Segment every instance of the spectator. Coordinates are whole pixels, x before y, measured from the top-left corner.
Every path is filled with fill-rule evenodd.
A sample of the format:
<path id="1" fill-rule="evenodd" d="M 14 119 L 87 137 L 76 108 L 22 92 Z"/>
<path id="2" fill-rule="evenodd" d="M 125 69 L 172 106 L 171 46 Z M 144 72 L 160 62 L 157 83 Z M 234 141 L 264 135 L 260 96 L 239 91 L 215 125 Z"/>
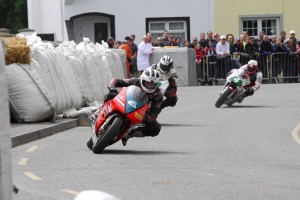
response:
<path id="1" fill-rule="evenodd" d="M 273 49 L 273 46 L 277 45 L 276 44 L 277 35 L 276 37 L 276 35 L 272 35 L 271 40 L 271 45 Z"/>
<path id="2" fill-rule="evenodd" d="M 163 39 L 161 37 L 157 37 L 157 40 L 155 45 L 153 46 L 160 47 L 164 47 L 163 43 Z"/>
<path id="3" fill-rule="evenodd" d="M 224 66 L 224 68 L 219 69 L 219 76 L 223 78 L 225 78 L 225 75 L 231 70 L 230 67 L 230 48 L 229 44 L 226 40 L 226 38 L 223 34 L 220 39 L 221 39 L 220 42 L 217 43 L 216 50 L 217 55 L 220 56 L 221 60 Z"/>
<path id="4" fill-rule="evenodd" d="M 258 45 L 259 44 L 255 43 L 255 38 L 253 37 L 251 37 L 249 42 L 247 45 L 246 43 L 245 52 L 247 54 L 248 58 L 248 60 L 257 60 L 258 54 L 259 56 L 259 50 Z"/>
<path id="5" fill-rule="evenodd" d="M 185 40 L 184 43 L 184 47 L 192 48 L 189 41 L 187 40 Z"/>
<path id="6" fill-rule="evenodd" d="M 115 44 L 115 41 L 113 37 L 108 37 L 107 42 L 107 43 L 109 47 L 110 48 L 114 48 Z"/>
<path id="7" fill-rule="evenodd" d="M 220 37 L 218 33 L 215 33 L 213 37 L 214 37 L 214 40 L 213 45 L 215 45 L 215 46 L 219 43 L 220 39 Z M 225 39 L 226 39 L 226 38 L 225 37 Z"/>
<path id="8" fill-rule="evenodd" d="M 241 53 L 243 52 L 243 48 L 242 43 L 241 43 L 239 38 L 236 38 L 236 42 L 231 46 L 230 47 L 230 54 L 232 55 L 232 59 L 234 62 L 235 68 L 239 68 L 243 65 L 240 63 Z"/>
<path id="9" fill-rule="evenodd" d="M 284 81 L 286 82 L 298 82 L 298 78 L 297 61 L 296 53 L 294 50 L 294 43 L 292 39 L 286 39 L 285 41 L 285 45 L 287 49 L 288 54 L 289 54 L 288 58 L 287 65 L 284 66 L 286 66 L 283 70 L 283 75 L 286 77 L 290 77 L 294 79 L 291 79 Z"/>
<path id="10" fill-rule="evenodd" d="M 264 31 L 261 31 L 259 34 L 259 38 L 257 42 L 260 47 L 260 44 L 263 40 L 263 36 L 265 35 Z"/>
<path id="11" fill-rule="evenodd" d="M 287 59 L 287 56 L 281 53 L 287 53 L 288 51 L 286 47 L 281 43 L 281 38 L 277 38 L 276 41 L 275 45 L 273 46 L 273 50 L 272 50 L 274 54 L 272 57 L 273 68 L 271 69 L 272 71 L 272 75 L 273 77 L 277 77 L 279 73 L 283 70 L 282 66 L 286 66 L 285 65 L 284 61 Z"/>
<path id="12" fill-rule="evenodd" d="M 234 38 L 233 34 L 227 34 L 226 36 L 226 40 L 229 44 L 231 47 L 234 43 Z"/>
<path id="13" fill-rule="evenodd" d="M 203 64 L 203 56 L 204 58 L 203 52 L 201 48 L 200 44 L 196 44 L 196 47 L 194 48 L 196 53 L 196 66 L 197 76 L 197 80 L 202 84 L 204 80 L 203 77 L 203 69 L 204 71 Z"/>
<path id="14" fill-rule="evenodd" d="M 208 31 L 207 34 L 207 44 L 208 42 L 209 41 L 210 41 L 214 42 L 213 33 L 212 31 Z"/>
<path id="15" fill-rule="evenodd" d="M 246 40 L 246 36 L 243 34 L 240 35 L 240 40 L 242 44 L 243 48 L 243 52 L 245 49 L 245 47 L 247 43 Z"/>
<path id="16" fill-rule="evenodd" d="M 293 50 L 295 53 L 296 49 L 296 46 L 298 41 L 295 36 L 296 34 L 294 30 L 293 30 L 291 31 L 290 32 L 290 40 L 292 40 L 293 44 Z"/>
<path id="17" fill-rule="evenodd" d="M 142 40 L 142 41 L 138 46 L 138 50 L 137 61 L 138 71 L 141 73 L 148 67 L 150 66 L 149 59 L 150 53 L 151 55 L 154 49 L 153 46 L 149 43 L 148 39 L 149 38 L 145 35 Z"/>
<path id="18" fill-rule="evenodd" d="M 150 33 L 147 33 L 148 40 L 151 45 L 154 46 L 154 44 L 152 40 L 152 33 L 148 32 Z"/>
<path id="19" fill-rule="evenodd" d="M 169 46 L 176 46 L 174 38 L 171 34 L 169 37 Z"/>
<path id="20" fill-rule="evenodd" d="M 217 85 L 217 79 L 216 81 L 217 75 L 217 55 L 215 47 L 212 43 L 212 41 L 209 41 L 208 44 L 207 58 L 208 68 L 208 74 L 209 80 L 213 80 Z"/>
<path id="21" fill-rule="evenodd" d="M 260 47 L 260 54 L 265 55 L 269 55 L 272 51 L 271 43 L 270 42 L 267 35 L 265 35 L 264 34 L 263 39 L 260 44 L 259 49 Z"/>
<path id="22" fill-rule="evenodd" d="M 296 47 L 296 53 L 299 54 L 300 52 L 300 41 L 298 41 Z"/>
<path id="23" fill-rule="evenodd" d="M 195 37 L 192 39 L 192 43 L 190 44 L 191 48 L 195 48 L 198 43 L 198 41 L 197 37 Z"/>
<path id="24" fill-rule="evenodd" d="M 163 45 L 165 46 L 169 46 L 169 42 L 168 33 L 166 30 L 163 32 L 162 40 L 163 38 Z"/>
<path id="25" fill-rule="evenodd" d="M 281 43 L 283 44 L 286 38 L 286 32 L 285 31 L 281 31 L 280 35 Z"/>
<path id="26" fill-rule="evenodd" d="M 205 33 L 201 33 L 200 36 L 199 43 L 201 47 L 203 50 L 208 49 L 208 42 L 205 38 Z"/>
<path id="27" fill-rule="evenodd" d="M 260 68 L 263 74 L 267 74 L 267 66 L 268 58 L 272 51 L 271 43 L 270 42 L 267 35 L 264 35 L 262 40 L 259 46 L 259 50 L 260 56 L 259 55 Z"/>
<path id="28" fill-rule="evenodd" d="M 131 34 L 132 41 L 131 50 L 132 56 L 132 60 L 130 68 L 130 73 L 132 73 L 135 78 L 137 75 L 137 53 L 138 49 L 136 44 L 134 43 L 135 39 L 135 35 L 133 34 Z"/>
<path id="29" fill-rule="evenodd" d="M 176 37 L 175 42 L 175 46 L 182 47 L 184 46 L 181 44 L 181 37 Z"/>
<path id="30" fill-rule="evenodd" d="M 133 39 L 131 37 L 127 36 L 125 37 L 126 43 L 121 45 L 121 49 L 125 50 L 126 54 L 126 78 L 130 78 L 130 66 L 132 59 L 131 47 Z"/>

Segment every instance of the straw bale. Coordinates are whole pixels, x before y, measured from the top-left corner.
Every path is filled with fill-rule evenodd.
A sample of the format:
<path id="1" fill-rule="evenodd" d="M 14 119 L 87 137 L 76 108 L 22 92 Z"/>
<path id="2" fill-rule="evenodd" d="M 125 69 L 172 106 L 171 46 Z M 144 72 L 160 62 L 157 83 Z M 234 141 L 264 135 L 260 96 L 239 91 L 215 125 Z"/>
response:
<path id="1" fill-rule="evenodd" d="M 26 40 L 25 38 L 9 37 L 1 37 L 6 47 L 7 53 L 5 58 L 6 62 L 6 66 L 7 65 L 15 63 L 26 64 L 30 64 L 30 59 L 31 61 L 30 54 L 30 47 L 26 45 Z"/>

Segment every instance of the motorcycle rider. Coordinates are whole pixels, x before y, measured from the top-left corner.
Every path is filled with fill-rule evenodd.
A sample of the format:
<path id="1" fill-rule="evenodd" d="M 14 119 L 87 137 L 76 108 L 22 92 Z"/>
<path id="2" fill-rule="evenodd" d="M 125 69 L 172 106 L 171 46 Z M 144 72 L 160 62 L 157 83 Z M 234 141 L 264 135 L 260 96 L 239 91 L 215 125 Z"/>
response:
<path id="1" fill-rule="evenodd" d="M 242 66 L 238 69 L 237 68 L 238 73 L 237 73 L 240 78 L 245 79 L 249 77 L 250 81 L 250 84 L 244 87 L 244 91 L 242 95 L 240 97 L 238 101 L 240 103 L 242 102 L 245 97 L 253 95 L 255 91 L 257 91 L 260 87 L 263 75 L 261 71 L 259 70 L 258 66 L 258 62 L 255 60 L 249 60 L 248 63 Z"/>
<path id="2" fill-rule="evenodd" d="M 132 131 L 126 136 L 122 138 L 122 142 L 124 146 L 126 146 L 127 140 L 132 137 L 156 136 L 160 133 L 161 126 L 156 119 L 160 111 L 161 103 L 162 105 L 163 96 L 158 88 L 159 76 L 158 72 L 152 68 L 146 68 L 141 75 L 140 78 L 118 79 L 115 78 L 110 81 L 110 85 L 108 87 L 110 91 L 106 97 L 110 99 L 118 94 L 116 87 L 127 87 L 131 85 L 135 85 L 141 88 L 148 94 L 148 98 L 151 103 L 150 107 L 146 113 L 143 123 L 145 124 L 145 126 L 141 126 Z"/>
<path id="3" fill-rule="evenodd" d="M 158 64 L 154 64 L 149 67 L 151 67 L 156 70 L 158 71 L 160 81 L 167 80 L 169 81 L 169 85 L 164 95 L 167 98 L 162 102 L 161 106 L 160 111 L 164 108 L 169 106 L 174 107 L 176 104 L 178 100 L 176 92 L 177 92 L 176 78 L 178 78 L 178 76 L 175 69 L 173 67 L 173 61 L 172 57 L 165 55 L 160 59 L 160 60 Z"/>

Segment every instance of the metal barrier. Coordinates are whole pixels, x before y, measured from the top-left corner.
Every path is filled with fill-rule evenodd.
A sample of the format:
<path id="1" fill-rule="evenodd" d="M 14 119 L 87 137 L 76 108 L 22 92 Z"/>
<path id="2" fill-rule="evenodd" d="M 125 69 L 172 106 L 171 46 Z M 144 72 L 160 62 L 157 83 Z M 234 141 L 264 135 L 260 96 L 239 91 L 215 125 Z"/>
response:
<path id="1" fill-rule="evenodd" d="M 270 78 L 275 80 L 276 82 L 277 83 L 281 81 L 286 82 L 298 82 L 299 76 L 299 56 L 295 54 L 290 54 L 285 52 L 281 52 L 279 53 L 275 53 L 271 54 L 270 61 Z"/>
<path id="2" fill-rule="evenodd" d="M 199 66 L 198 70 L 199 74 L 202 84 L 211 83 L 215 84 L 219 83 L 223 84 L 225 80 L 227 74 L 231 69 L 238 68 L 243 65 L 248 63 L 249 60 L 254 59 L 258 61 L 260 69 L 263 75 L 263 80 L 268 81 L 275 80 L 278 84 L 279 80 L 283 80 L 285 82 L 298 82 L 299 78 L 300 65 L 300 61 L 299 56 L 295 54 L 281 53 L 274 53 L 270 55 L 258 54 L 246 54 L 242 53 L 240 54 L 234 54 L 229 56 L 223 57 L 216 55 L 207 55 L 203 58 L 203 62 Z"/>

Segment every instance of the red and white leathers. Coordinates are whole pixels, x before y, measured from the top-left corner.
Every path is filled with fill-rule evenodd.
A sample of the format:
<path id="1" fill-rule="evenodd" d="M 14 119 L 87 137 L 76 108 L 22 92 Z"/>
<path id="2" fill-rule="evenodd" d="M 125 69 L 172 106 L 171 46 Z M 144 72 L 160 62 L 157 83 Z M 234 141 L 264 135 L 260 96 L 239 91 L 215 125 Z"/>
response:
<path id="1" fill-rule="evenodd" d="M 259 70 L 258 70 L 254 73 L 253 74 L 249 74 L 247 71 L 247 64 L 246 64 L 237 69 L 237 73 L 240 78 L 245 78 L 249 77 L 251 82 L 250 84 L 245 87 L 245 89 L 248 88 L 252 88 L 254 92 L 255 91 L 259 89 L 262 81 L 263 75 L 261 71 Z"/>

